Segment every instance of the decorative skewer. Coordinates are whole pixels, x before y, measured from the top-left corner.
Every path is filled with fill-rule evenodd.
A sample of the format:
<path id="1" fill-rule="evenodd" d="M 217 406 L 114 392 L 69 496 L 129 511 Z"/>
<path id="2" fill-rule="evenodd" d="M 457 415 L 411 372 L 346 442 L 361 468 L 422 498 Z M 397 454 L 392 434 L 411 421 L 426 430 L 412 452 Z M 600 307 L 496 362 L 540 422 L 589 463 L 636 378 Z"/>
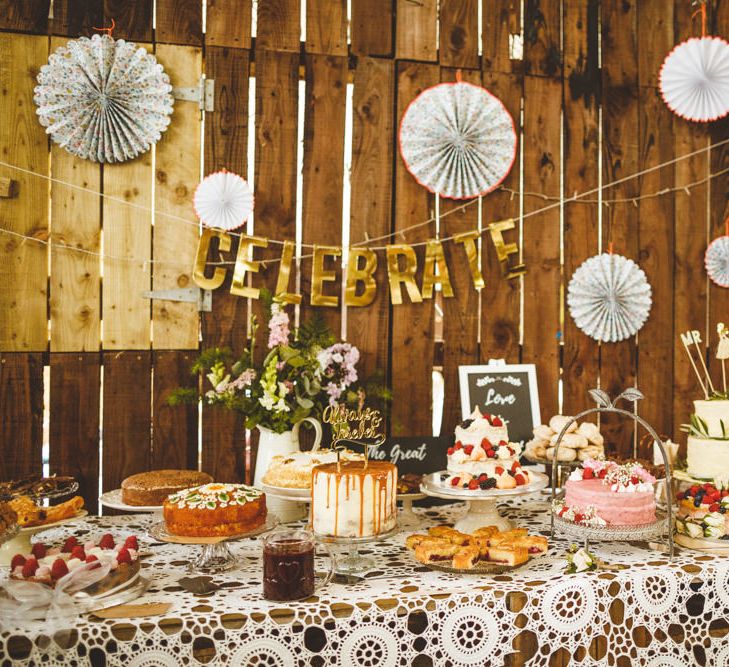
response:
<path id="1" fill-rule="evenodd" d="M 726 396 L 727 390 L 727 386 L 725 361 L 729 356 L 729 331 L 724 324 L 721 322 L 717 324 L 717 332 L 719 336 L 719 340 L 716 354 L 716 358 L 721 360 L 722 368 L 723 391 Z"/>
<path id="2" fill-rule="evenodd" d="M 700 385 L 704 393 L 707 400 L 709 396 L 707 388 L 703 381 L 702 377 L 694 360 L 693 355 L 689 346 L 695 342 L 693 333 L 699 334 L 696 332 L 688 331 L 688 332 L 680 334 L 681 341 Z"/>
<path id="3" fill-rule="evenodd" d="M 714 395 L 715 391 L 705 360 L 705 354 L 700 345 L 701 341 L 701 337 L 699 331 L 693 329 L 692 336 L 696 345 L 697 350 L 699 358 L 705 374 L 707 380 L 707 384 L 710 391 L 710 395 Z"/>

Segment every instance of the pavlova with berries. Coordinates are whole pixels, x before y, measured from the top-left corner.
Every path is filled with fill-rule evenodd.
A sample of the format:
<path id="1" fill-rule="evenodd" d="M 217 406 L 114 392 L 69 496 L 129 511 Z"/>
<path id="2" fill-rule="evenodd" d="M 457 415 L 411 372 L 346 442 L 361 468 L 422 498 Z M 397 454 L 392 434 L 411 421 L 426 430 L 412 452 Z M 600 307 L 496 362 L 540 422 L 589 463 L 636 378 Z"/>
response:
<path id="1" fill-rule="evenodd" d="M 675 525 L 677 532 L 692 538 L 701 538 L 729 540 L 729 485 L 718 482 L 717 485 L 709 483 L 701 485 L 693 485 L 684 491 L 679 491 L 676 495 L 678 503 L 678 511 Z"/>
<path id="2" fill-rule="evenodd" d="M 483 414 L 476 408 L 470 416 L 455 428 L 455 444 L 447 450 L 447 474 L 441 475 L 441 482 L 446 486 L 471 490 L 510 489 L 530 483 L 529 473 L 521 467 L 518 460 L 522 450 L 521 444 L 509 442 L 507 426 L 502 418 L 496 415 Z"/>

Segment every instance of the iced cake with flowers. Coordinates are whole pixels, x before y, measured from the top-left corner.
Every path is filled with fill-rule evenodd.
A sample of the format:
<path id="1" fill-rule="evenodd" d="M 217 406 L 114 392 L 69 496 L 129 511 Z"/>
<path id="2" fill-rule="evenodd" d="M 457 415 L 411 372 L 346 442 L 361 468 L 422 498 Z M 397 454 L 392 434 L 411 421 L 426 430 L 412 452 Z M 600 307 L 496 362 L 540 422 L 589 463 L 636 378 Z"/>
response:
<path id="1" fill-rule="evenodd" d="M 241 534 L 251 531 L 265 523 L 267 514 L 265 493 L 253 487 L 237 484 L 211 483 L 186 489 L 169 496 L 164 502 L 163 513 L 167 529 L 171 534 L 190 537 L 223 537 Z"/>
<path id="2" fill-rule="evenodd" d="M 612 462 L 587 459 L 582 468 L 574 469 L 565 485 L 565 491 L 563 511 L 560 515 L 569 520 L 565 515 L 568 511 L 574 515 L 572 520 L 578 523 L 586 523 L 587 517 L 598 517 L 608 526 L 639 525 L 651 523 L 656 520 L 656 509 L 654 491 L 655 478 L 638 463 L 632 462 L 621 465 Z"/>
<path id="3" fill-rule="evenodd" d="M 137 537 L 115 538 L 110 534 L 104 534 L 98 541 L 91 539 L 81 541 L 74 536 L 68 537 L 62 546 L 51 547 L 41 542 L 34 543 L 29 554 L 15 554 L 12 559 L 10 576 L 12 579 L 39 583 L 53 587 L 68 574 L 80 581 L 86 570 L 92 575 L 85 578 L 93 582 L 82 588 L 86 593 L 96 595 L 120 586 L 133 578 L 139 571 L 139 547 Z M 93 569 L 104 568 L 101 578 L 93 577 Z"/>
<path id="4" fill-rule="evenodd" d="M 509 442 L 507 426 L 502 418 L 495 415 L 483 414 L 476 408 L 468 419 L 455 427 L 455 443 L 447 452 L 447 473 L 442 480 L 446 485 L 474 490 L 479 489 L 485 490 L 493 488 L 508 489 L 530 483 L 529 473 L 520 467 L 519 458 L 522 449 L 520 444 Z"/>

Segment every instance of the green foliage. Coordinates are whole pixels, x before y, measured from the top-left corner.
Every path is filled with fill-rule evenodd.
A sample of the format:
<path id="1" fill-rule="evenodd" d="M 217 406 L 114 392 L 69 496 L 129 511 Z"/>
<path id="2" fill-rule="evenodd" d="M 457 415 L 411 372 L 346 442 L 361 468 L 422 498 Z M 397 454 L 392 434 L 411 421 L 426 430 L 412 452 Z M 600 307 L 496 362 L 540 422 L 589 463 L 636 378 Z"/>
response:
<path id="1" fill-rule="evenodd" d="M 333 344 L 336 340 L 326 323 L 321 313 L 316 310 L 310 321 L 302 323 L 299 328 L 297 337 L 300 345 L 304 348 L 325 348 Z"/>

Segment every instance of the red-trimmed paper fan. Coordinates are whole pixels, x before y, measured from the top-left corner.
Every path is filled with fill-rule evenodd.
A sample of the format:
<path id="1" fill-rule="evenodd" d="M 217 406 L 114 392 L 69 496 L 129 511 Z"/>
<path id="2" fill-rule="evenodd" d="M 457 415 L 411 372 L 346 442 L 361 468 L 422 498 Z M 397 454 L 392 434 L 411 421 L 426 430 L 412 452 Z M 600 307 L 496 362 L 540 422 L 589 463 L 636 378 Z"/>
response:
<path id="1" fill-rule="evenodd" d="M 659 83 L 661 94 L 668 107 L 679 116 L 691 121 L 708 122 L 721 118 L 729 113 L 729 44 L 723 38 L 705 36 L 700 38 L 692 38 L 677 45 L 666 58 L 660 70 Z"/>
<path id="2" fill-rule="evenodd" d="M 193 199 L 193 204 L 196 214 L 205 226 L 226 230 L 233 230 L 243 225 L 253 210 L 254 204 L 254 199 L 252 191 L 247 181 L 237 174 L 223 170 L 209 175 L 202 180 L 196 189 Z"/>
<path id="3" fill-rule="evenodd" d="M 451 199 L 468 199 L 491 192 L 505 179 L 512 167 L 516 155 L 517 137 L 513 120 L 501 101 L 484 88 L 465 82 L 458 81 L 454 83 L 443 83 L 427 89 L 411 102 L 402 117 L 399 134 L 400 152 L 408 170 L 418 182 L 430 191 Z"/>

